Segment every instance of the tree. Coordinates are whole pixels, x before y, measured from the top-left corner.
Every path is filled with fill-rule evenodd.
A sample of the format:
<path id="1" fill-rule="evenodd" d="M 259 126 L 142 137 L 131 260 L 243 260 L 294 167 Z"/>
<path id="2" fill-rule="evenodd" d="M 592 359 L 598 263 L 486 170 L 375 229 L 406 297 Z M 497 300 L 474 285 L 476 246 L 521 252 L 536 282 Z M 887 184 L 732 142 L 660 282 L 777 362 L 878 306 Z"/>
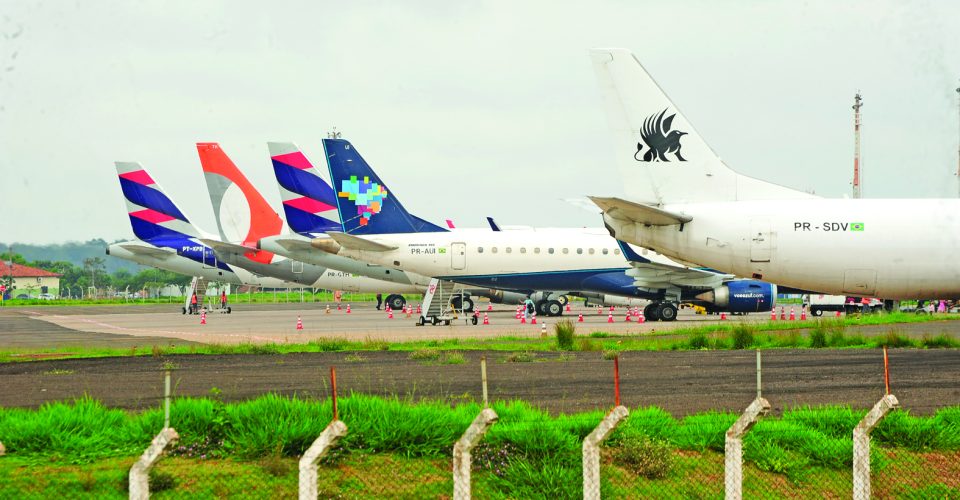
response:
<path id="1" fill-rule="evenodd" d="M 93 257 L 91 258 L 85 258 L 83 261 L 84 272 L 90 275 L 90 284 L 95 290 L 97 286 L 97 273 L 105 273 L 105 260 L 100 257 Z M 101 283 L 102 286 L 109 283 Z"/>

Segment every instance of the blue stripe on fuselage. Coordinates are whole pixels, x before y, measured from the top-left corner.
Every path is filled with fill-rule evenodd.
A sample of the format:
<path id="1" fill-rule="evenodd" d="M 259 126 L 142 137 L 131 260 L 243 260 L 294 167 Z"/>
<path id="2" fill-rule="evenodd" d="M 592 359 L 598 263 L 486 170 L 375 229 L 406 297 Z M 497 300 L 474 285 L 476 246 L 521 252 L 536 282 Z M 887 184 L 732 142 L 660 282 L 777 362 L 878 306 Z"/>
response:
<path id="1" fill-rule="evenodd" d="M 634 284 L 634 279 L 625 273 L 626 268 L 599 269 L 526 273 L 462 276 L 448 276 L 439 278 L 475 286 L 519 290 L 545 290 L 584 291 L 642 298 L 656 298 L 660 296 L 639 290 Z"/>
<path id="2" fill-rule="evenodd" d="M 196 241 L 191 239 L 185 235 L 181 237 L 169 237 L 156 238 L 147 242 L 157 247 L 174 249 L 178 255 L 196 262 L 202 264 L 210 265 L 209 258 L 215 256 L 213 249 Z M 235 272 L 225 263 L 213 258 L 217 268 L 231 273 Z M 208 262 L 204 262 L 204 255 L 208 255 Z"/>

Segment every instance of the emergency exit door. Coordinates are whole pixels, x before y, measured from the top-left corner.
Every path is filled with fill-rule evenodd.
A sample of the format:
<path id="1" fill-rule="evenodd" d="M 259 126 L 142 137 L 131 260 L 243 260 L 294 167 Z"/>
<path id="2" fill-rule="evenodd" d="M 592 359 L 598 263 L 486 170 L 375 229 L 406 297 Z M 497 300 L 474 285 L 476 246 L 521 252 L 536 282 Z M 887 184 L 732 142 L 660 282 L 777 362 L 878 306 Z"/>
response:
<path id="1" fill-rule="evenodd" d="M 213 249 L 204 245 L 202 253 L 202 268 L 208 269 L 217 267 L 217 259 Z"/>
<path id="2" fill-rule="evenodd" d="M 759 219 L 751 219 L 750 250 L 751 262 L 770 262 L 772 251 L 772 237 L 769 219 L 763 218 Z"/>
<path id="3" fill-rule="evenodd" d="M 463 270 L 465 267 L 465 258 L 466 244 L 461 242 L 451 243 L 451 261 L 452 269 L 457 270 Z"/>

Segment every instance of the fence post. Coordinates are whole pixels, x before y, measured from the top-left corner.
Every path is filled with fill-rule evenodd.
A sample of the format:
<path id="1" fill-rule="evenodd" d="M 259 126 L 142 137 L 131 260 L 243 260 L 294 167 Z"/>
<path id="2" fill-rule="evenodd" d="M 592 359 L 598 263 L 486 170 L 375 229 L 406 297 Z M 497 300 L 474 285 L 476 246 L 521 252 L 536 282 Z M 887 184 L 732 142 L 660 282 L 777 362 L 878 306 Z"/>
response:
<path id="1" fill-rule="evenodd" d="M 129 474 L 129 498 L 132 500 L 145 500 L 149 498 L 149 470 L 162 455 L 168 446 L 175 444 L 179 439 L 177 432 L 172 428 L 167 427 L 162 430 L 152 441 L 151 445 L 145 451 L 140 458 L 131 468 Z"/>
<path id="2" fill-rule="evenodd" d="M 299 462 L 299 498 L 313 500 L 318 499 L 318 481 L 317 466 L 319 461 L 341 438 L 347 434 L 347 427 L 341 420 L 333 420 L 324 430 L 303 455 Z"/>
<path id="3" fill-rule="evenodd" d="M 614 408 L 584 440 L 582 448 L 583 488 L 583 499 L 596 500 L 600 499 L 600 443 L 616 428 L 619 423 L 629 415 L 629 411 L 625 406 L 619 405 Z"/>
<path id="4" fill-rule="evenodd" d="M 0 456 L 6 455 L 5 454 L 5 448 L 1 441 L 0 443 Z"/>
<path id="5" fill-rule="evenodd" d="M 471 496 L 471 451 L 479 442 L 490 427 L 498 421 L 498 416 L 492 408 L 484 408 L 467 429 L 459 440 L 454 444 L 453 454 L 454 500 L 469 500 Z"/>
<path id="6" fill-rule="evenodd" d="M 730 500 L 742 500 L 742 438 L 762 416 L 768 413 L 771 407 L 769 401 L 759 396 L 751 403 L 740 417 L 727 431 L 725 437 L 725 499 Z"/>
<path id="7" fill-rule="evenodd" d="M 878 401 L 874 406 L 858 424 L 853 431 L 853 499 L 858 500 L 865 500 L 870 498 L 870 432 L 889 412 L 899 407 L 898 399 L 894 395 L 888 394 Z"/>

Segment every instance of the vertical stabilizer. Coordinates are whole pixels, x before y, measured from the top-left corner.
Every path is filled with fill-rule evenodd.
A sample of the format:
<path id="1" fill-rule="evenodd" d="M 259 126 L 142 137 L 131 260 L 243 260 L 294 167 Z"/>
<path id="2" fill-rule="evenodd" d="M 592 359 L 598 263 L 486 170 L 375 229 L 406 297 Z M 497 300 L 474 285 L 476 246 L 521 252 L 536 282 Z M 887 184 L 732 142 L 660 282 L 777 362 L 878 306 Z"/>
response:
<path id="1" fill-rule="evenodd" d="M 260 238 L 279 235 L 282 231 L 283 221 L 259 192 L 239 170 L 217 143 L 198 143 L 197 148 L 221 238 L 224 242 L 236 242 L 253 249 Z M 268 263 L 272 260 L 273 253 L 251 251 L 246 257 L 257 262 Z"/>
<path id="2" fill-rule="evenodd" d="M 593 49 L 591 57 L 600 88 L 604 107 L 614 138 L 616 161 L 626 182 L 627 194 L 633 201 L 657 205 L 693 202 L 811 198 L 809 194 L 738 174 L 725 165 L 632 54 L 624 49 Z"/>
<path id="3" fill-rule="evenodd" d="M 172 239 L 200 237 L 201 233 L 191 224 L 187 218 L 138 162 L 115 162 L 120 182 L 132 228 L 137 238 L 149 242 L 162 239 Z"/>
<path id="4" fill-rule="evenodd" d="M 420 232 L 444 232 L 448 230 L 413 215 L 407 212 L 397 198 L 348 141 L 340 139 L 323 139 L 332 184 L 336 192 L 338 208 L 344 232 L 361 235 L 366 234 L 407 233 Z"/>
<path id="5" fill-rule="evenodd" d="M 279 186 L 286 221 L 291 230 L 302 235 L 311 236 L 328 231 L 341 231 L 341 226 L 337 210 L 336 194 L 331 186 L 321 177 L 319 172 L 295 144 L 284 142 L 268 142 L 274 172 Z"/>

